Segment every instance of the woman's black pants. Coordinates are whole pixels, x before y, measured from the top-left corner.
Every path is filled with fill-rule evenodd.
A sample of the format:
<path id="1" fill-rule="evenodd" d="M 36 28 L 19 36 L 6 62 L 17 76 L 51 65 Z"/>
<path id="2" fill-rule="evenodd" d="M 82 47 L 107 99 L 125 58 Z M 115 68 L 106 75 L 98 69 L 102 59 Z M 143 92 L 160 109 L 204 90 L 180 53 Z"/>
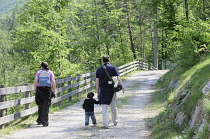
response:
<path id="1" fill-rule="evenodd" d="M 51 89 L 47 87 L 46 88 L 44 87 L 37 87 L 36 96 L 36 100 L 38 107 L 38 114 L 37 123 L 40 124 L 45 125 L 43 126 L 48 126 L 49 122 L 48 124 L 48 116 L 50 104 L 51 99 L 50 98 L 50 93 Z"/>

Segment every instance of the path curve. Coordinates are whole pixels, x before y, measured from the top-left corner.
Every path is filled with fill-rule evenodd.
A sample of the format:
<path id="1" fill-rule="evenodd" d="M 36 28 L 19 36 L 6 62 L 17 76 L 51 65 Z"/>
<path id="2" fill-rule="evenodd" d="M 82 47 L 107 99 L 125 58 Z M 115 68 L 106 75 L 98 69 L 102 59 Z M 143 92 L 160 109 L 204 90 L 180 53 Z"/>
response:
<path id="1" fill-rule="evenodd" d="M 83 100 L 58 112 L 49 115 L 49 121 L 50 125 L 47 127 L 43 127 L 35 123 L 28 128 L 27 129 L 15 131 L 13 135 L 6 135 L 0 138 L 1 139 L 43 139 L 41 138 L 50 139 L 111 139 L 126 139 L 130 138 L 135 139 L 148 139 L 150 132 L 146 127 L 146 123 L 144 119 L 152 117 L 157 113 L 146 105 L 150 102 L 151 97 L 151 93 L 155 91 L 155 83 L 161 76 L 168 71 L 162 70 L 156 71 L 145 71 L 136 73 L 125 80 L 123 82 L 126 91 L 124 95 L 120 91 L 117 95 L 119 99 L 127 96 L 130 98 L 128 103 L 122 105 L 122 107 L 118 110 L 119 122 L 117 126 L 112 126 L 108 129 L 102 129 L 102 120 L 101 109 L 100 105 L 95 105 L 95 109 L 96 117 L 98 124 L 96 127 L 91 126 L 87 128 L 84 127 L 84 111 L 82 108 L 82 104 Z"/>

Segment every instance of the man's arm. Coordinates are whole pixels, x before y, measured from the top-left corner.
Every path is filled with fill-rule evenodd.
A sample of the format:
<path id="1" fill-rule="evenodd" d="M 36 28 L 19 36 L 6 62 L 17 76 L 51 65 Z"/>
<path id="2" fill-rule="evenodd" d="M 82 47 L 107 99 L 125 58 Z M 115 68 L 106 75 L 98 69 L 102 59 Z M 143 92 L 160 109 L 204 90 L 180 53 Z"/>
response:
<path id="1" fill-rule="evenodd" d="M 121 76 L 117 76 L 117 78 L 122 87 L 122 91 L 124 94 L 125 91 L 122 81 L 120 77 Z"/>
<path id="2" fill-rule="evenodd" d="M 99 78 L 96 78 L 96 92 L 99 100 L 100 93 L 99 90 Z"/>

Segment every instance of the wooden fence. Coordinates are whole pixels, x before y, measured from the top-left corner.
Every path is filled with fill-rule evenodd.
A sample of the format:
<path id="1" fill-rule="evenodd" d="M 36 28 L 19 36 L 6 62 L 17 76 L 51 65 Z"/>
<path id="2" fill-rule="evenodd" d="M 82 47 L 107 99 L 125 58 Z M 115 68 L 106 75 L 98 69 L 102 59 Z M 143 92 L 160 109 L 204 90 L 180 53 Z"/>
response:
<path id="1" fill-rule="evenodd" d="M 34 113 L 37 112 L 38 108 L 35 104 L 35 97 L 33 92 L 34 88 L 34 86 L 29 84 L 25 84 L 25 86 L 9 87 L 6 88 L 4 85 L 0 85 L 0 129 L 4 127 L 4 124 L 20 118 L 23 117 L 29 116 Z M 71 101 L 73 95 L 75 95 L 79 96 L 81 92 L 85 93 L 89 90 L 92 90 L 93 87 L 95 87 L 95 72 L 91 72 L 89 73 L 85 73 L 81 75 L 77 75 L 76 77 L 69 77 L 62 79 L 56 79 L 57 88 L 57 92 L 56 96 L 57 97 L 52 100 L 53 103 L 57 103 L 59 106 L 61 101 L 67 99 Z M 148 64 L 143 62 L 136 61 L 119 67 L 118 68 L 121 76 L 138 69 L 147 70 L 156 70 L 156 69 Z M 8 110 L 9 108 L 14 110 L 17 108 L 15 107 L 20 107 L 20 111 L 8 114 Z M 17 97 L 13 100 L 7 100 L 7 95 L 17 95 Z"/>

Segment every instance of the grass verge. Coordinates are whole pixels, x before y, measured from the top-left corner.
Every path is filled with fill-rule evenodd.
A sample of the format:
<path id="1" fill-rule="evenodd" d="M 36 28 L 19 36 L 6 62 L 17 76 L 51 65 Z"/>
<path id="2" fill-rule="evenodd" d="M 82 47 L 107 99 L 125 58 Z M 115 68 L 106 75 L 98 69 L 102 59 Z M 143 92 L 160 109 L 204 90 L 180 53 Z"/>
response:
<path id="1" fill-rule="evenodd" d="M 209 70 L 210 68 L 210 54 L 206 59 L 202 61 L 188 70 L 178 67 L 168 72 L 159 80 L 158 79 L 157 86 L 161 90 L 154 92 L 153 97 L 153 107 L 160 111 L 156 117 L 152 118 L 152 132 L 151 139 L 187 139 L 196 137 L 204 139 L 208 139 L 209 135 L 207 126 L 205 126 L 199 133 L 195 130 L 191 128 L 189 124 L 196 106 L 198 102 L 203 101 L 204 111 L 203 115 L 208 115 L 209 115 L 210 111 L 209 104 L 209 95 L 203 95 L 202 90 L 210 78 Z M 175 123 L 175 118 L 179 112 L 184 112 L 185 117 L 181 124 L 179 125 Z M 208 116 L 205 120 L 207 121 L 206 125 L 208 125 L 210 120 Z M 181 94 L 183 94 L 185 93 L 187 97 L 181 98 Z"/>

